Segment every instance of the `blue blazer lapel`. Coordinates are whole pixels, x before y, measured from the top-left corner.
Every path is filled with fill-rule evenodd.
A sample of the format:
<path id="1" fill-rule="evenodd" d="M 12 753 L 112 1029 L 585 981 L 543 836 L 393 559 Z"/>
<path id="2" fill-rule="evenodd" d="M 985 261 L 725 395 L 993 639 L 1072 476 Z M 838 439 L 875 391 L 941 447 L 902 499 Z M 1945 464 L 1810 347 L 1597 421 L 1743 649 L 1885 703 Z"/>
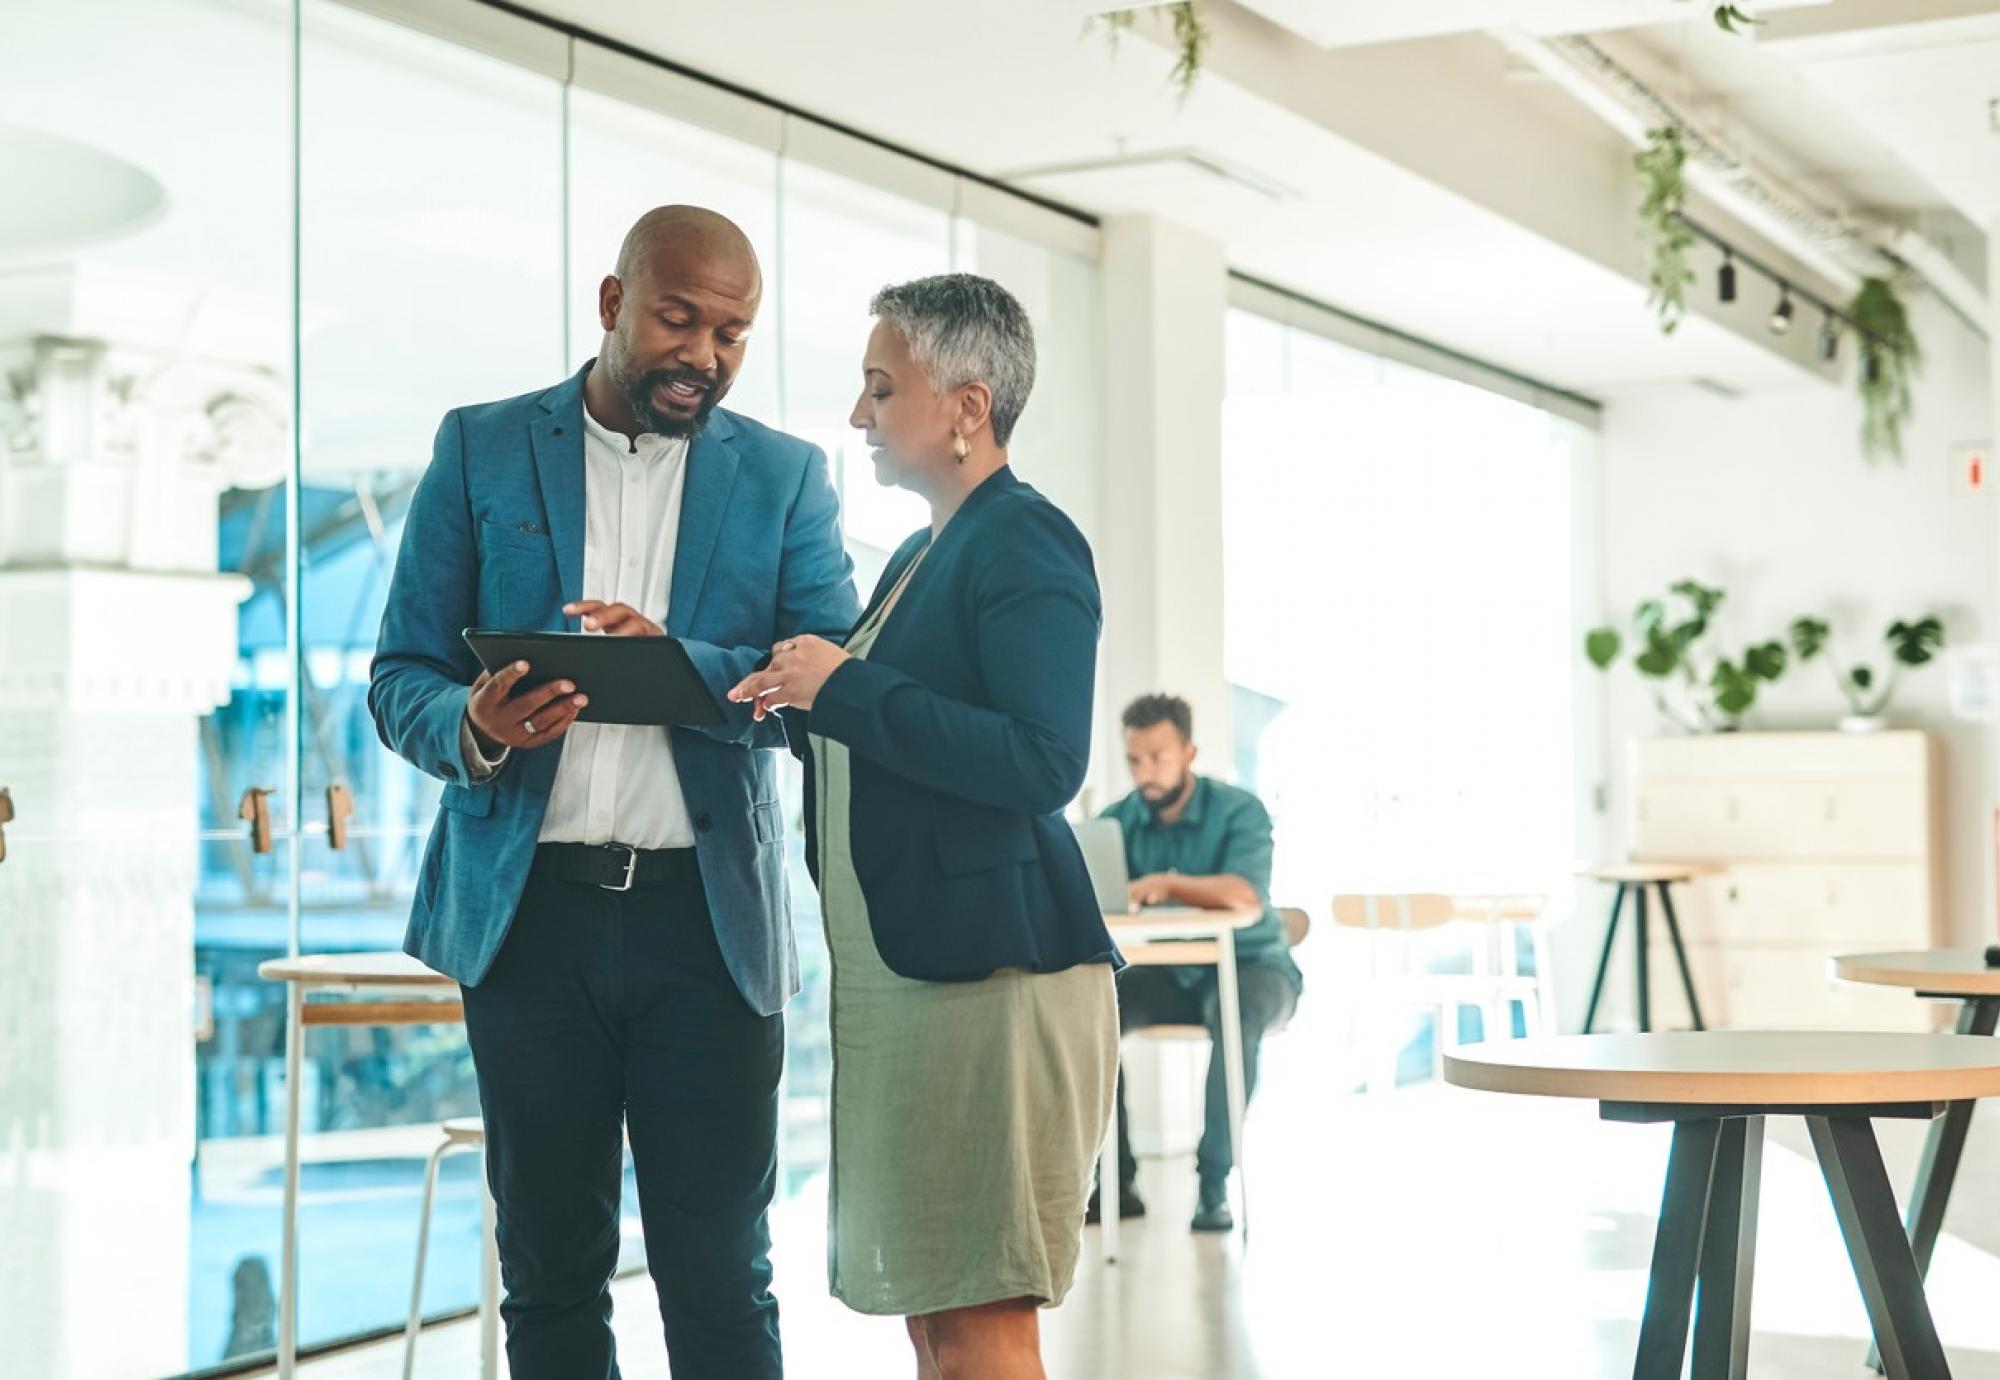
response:
<path id="1" fill-rule="evenodd" d="M 555 553 L 562 600 L 565 604 L 581 599 L 585 525 L 584 426 L 582 412 L 582 381 L 590 366 L 583 371 L 544 394 L 539 401 L 540 411 L 531 424 L 531 439 L 544 508 Z"/>
<path id="2" fill-rule="evenodd" d="M 734 429 L 726 414 L 717 409 L 689 450 L 670 595 L 668 634 L 682 638 L 690 636 L 692 622 L 716 545 L 741 460 L 733 442 Z"/>

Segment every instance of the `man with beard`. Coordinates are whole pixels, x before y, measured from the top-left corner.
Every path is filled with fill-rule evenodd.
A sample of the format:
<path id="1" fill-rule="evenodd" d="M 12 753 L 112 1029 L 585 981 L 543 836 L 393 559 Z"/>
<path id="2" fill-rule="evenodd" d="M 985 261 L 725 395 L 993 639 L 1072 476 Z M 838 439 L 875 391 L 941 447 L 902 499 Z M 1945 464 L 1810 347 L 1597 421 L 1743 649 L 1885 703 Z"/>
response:
<path id="1" fill-rule="evenodd" d="M 1262 918 L 1235 934 L 1246 1099 L 1255 1086 L 1262 1035 L 1291 1017 L 1302 989 L 1302 976 L 1291 959 L 1285 926 L 1268 899 L 1273 849 L 1271 818 L 1261 801 L 1249 791 L 1195 774 L 1191 708 L 1177 696 L 1149 695 L 1134 701 L 1123 713 L 1127 759 L 1136 789 L 1102 813 L 1123 827 L 1133 909 L 1161 905 L 1213 908 L 1257 907 Z M 1164 1024 L 1198 1024 L 1208 1027 L 1212 1048 L 1206 1083 L 1204 1129 L 1197 1151 L 1198 1205 L 1191 1226 L 1201 1232 L 1227 1232 L 1234 1227 L 1225 1186 L 1233 1163 L 1224 1068 L 1221 1055 L 1218 975 L 1214 966 L 1130 966 L 1118 978 L 1121 1030 Z M 1122 1076 L 1119 1087 L 1119 1187 L 1121 1216 L 1140 1217 L 1146 1209 L 1134 1186 L 1137 1166 L 1130 1144 Z M 1093 1194 L 1088 1220 L 1097 1221 L 1098 1201 Z"/>
<path id="2" fill-rule="evenodd" d="M 460 983 L 485 1120 L 487 1177 L 496 1198 L 510 1372 L 515 1380 L 616 1380 L 609 1283 L 618 1259 L 622 1148 L 628 1138 L 672 1372 L 682 1380 L 774 1380 L 782 1370 L 765 1216 L 773 1192 L 783 1005 L 797 989 L 774 747 L 783 746 L 781 722 L 724 700 L 777 641 L 805 633 L 842 639 L 859 614 L 825 456 L 815 447 L 717 407 L 738 373 L 762 292 L 757 256 L 737 226 L 705 209 L 655 209 L 635 223 L 598 295 L 604 337 L 599 357 L 553 389 L 448 413 L 410 508 L 373 667 L 369 703 L 384 743 L 445 785 L 415 896 L 406 950 Z M 722 728 L 696 730 L 576 722 L 586 697 L 562 680 L 523 690 L 526 663 L 483 674 L 460 637 L 466 627 L 678 637 L 727 717 Z"/>

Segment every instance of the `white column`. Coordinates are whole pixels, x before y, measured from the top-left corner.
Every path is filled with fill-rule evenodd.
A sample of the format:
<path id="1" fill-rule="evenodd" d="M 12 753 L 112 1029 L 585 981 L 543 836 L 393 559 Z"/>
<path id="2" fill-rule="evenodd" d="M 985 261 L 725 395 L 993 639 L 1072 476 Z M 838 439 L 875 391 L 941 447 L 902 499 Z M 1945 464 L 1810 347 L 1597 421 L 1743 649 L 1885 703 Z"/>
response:
<path id="1" fill-rule="evenodd" d="M 244 579 L 216 573 L 217 502 L 233 445 L 262 454 L 284 437 L 266 410 L 267 377 L 93 341 L 32 334 L 38 322 L 0 317 L 0 777 L 17 810 L 0 871 L 0 1243 L 0 1336 L 49 1380 L 175 1372 L 189 1364 L 190 1171 L 195 1151 L 193 935 L 200 719 L 228 698 Z"/>
<path id="2" fill-rule="evenodd" d="M 1138 694 L 1157 691 L 1179 694 L 1192 703 L 1205 770 L 1227 777 L 1232 756 L 1229 696 L 1223 669 L 1223 573 L 1221 456 L 1226 268 L 1220 243 L 1151 215 L 1108 219 L 1103 228 L 1102 275 L 1103 458 L 1098 497 L 1098 561 L 1105 608 L 1099 772 L 1093 805 L 1116 798 L 1129 788 L 1116 721 L 1121 708 Z"/>

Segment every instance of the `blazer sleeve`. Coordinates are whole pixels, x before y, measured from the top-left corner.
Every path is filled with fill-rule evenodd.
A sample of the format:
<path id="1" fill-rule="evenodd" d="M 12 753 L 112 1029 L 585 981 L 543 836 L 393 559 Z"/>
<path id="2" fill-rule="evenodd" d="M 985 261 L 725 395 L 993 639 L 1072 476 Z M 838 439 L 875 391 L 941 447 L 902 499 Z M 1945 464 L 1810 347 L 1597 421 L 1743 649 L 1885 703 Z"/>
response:
<path id="1" fill-rule="evenodd" d="M 817 696 L 810 717 L 812 731 L 847 745 L 885 770 L 933 790 L 990 806 L 1043 815 L 1059 811 L 1079 793 L 1087 770 L 1101 607 L 1088 545 L 1067 518 L 1046 501 L 1021 504 L 1013 518 L 987 539 L 990 555 L 972 573 L 970 630 L 938 630 L 932 635 L 969 637 L 988 704 L 971 704 L 939 694 L 897 669 L 871 660 L 851 660 L 838 667 Z"/>
<path id="2" fill-rule="evenodd" d="M 478 569 L 466 483 L 463 429 L 458 412 L 446 415 L 434 440 L 434 452 L 411 500 L 370 674 L 368 705 L 382 743 L 421 771 L 454 784 L 478 788 L 494 779 L 469 777 L 461 751 L 460 728 L 478 666 L 460 633 L 476 622 Z"/>
<path id="3" fill-rule="evenodd" d="M 720 741 L 756 748 L 784 748 L 787 744 L 785 725 L 773 715 L 754 722 L 750 706 L 728 702 L 727 692 L 769 658 L 771 644 L 789 637 L 812 634 L 838 641 L 843 639 L 858 614 L 851 562 L 841 538 L 838 503 L 824 452 L 811 446 L 800 485 L 787 514 L 780 565 L 775 624 L 770 645 L 729 647 L 685 638 L 682 644 L 724 715 L 724 725 L 699 731 Z"/>

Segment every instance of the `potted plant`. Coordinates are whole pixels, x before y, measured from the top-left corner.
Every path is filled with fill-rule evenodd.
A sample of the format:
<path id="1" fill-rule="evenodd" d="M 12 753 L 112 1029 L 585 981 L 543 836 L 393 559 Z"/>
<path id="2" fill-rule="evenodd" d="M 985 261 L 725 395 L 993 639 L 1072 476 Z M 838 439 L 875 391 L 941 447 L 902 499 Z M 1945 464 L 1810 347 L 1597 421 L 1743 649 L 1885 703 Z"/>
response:
<path id="1" fill-rule="evenodd" d="M 1634 669 L 1654 684 L 1654 703 L 1664 718 L 1689 732 L 1734 731 L 1757 698 L 1760 686 L 1776 682 L 1788 666 L 1788 652 L 1783 642 L 1774 639 L 1750 645 L 1736 658 L 1711 653 L 1705 642 L 1713 616 L 1726 598 L 1724 591 L 1686 579 L 1671 585 L 1667 598 L 1642 601 L 1633 614 Z M 1600 670 L 1608 670 L 1624 648 L 1624 637 L 1612 626 L 1593 628 L 1585 637 L 1585 656 Z"/>
<path id="2" fill-rule="evenodd" d="M 1884 711 L 1905 668 L 1918 668 L 1935 660 L 1944 647 L 1945 631 L 1940 619 L 1933 615 L 1914 620 L 1894 620 L 1881 639 L 1887 653 L 1886 664 L 1878 668 L 1874 663 L 1840 658 L 1828 649 L 1827 662 L 1851 712 L 1838 723 L 1844 732 L 1875 732 L 1885 727 Z M 1831 626 L 1825 619 L 1804 616 L 1793 623 L 1790 632 L 1791 644 L 1801 663 L 1813 660 L 1830 646 Z"/>

